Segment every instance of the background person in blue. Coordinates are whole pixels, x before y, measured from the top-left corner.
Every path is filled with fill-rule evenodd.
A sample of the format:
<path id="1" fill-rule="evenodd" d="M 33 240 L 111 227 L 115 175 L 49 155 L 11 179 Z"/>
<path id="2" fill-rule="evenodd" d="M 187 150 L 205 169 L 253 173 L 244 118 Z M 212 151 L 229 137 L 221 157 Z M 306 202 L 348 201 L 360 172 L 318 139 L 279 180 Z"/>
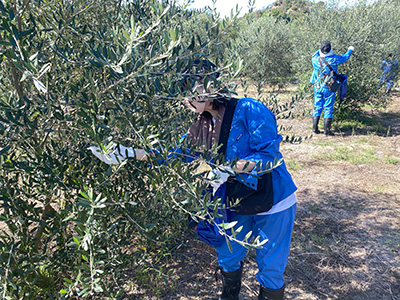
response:
<path id="1" fill-rule="evenodd" d="M 284 298 L 285 283 L 283 274 L 288 260 L 292 233 L 296 211 L 296 187 L 284 163 L 273 169 L 271 176 L 272 182 L 273 206 L 267 211 L 259 211 L 253 214 L 239 215 L 231 210 L 229 222 L 237 221 L 234 229 L 244 226 L 236 236 L 237 241 L 244 240 L 246 236 L 251 230 L 254 236 L 260 236 L 260 240 L 269 240 L 257 252 L 257 262 L 259 270 L 256 277 L 260 284 L 259 299 L 267 299 L 280 300 Z M 282 158 L 279 147 L 283 137 L 278 134 L 275 116 L 271 112 L 263 103 L 251 98 L 238 99 L 234 110 L 226 147 L 225 158 L 226 162 L 238 160 L 232 167 L 233 171 L 241 175 L 236 175 L 236 179 L 256 190 L 259 178 L 253 176 L 259 174 L 268 163 Z M 195 70 L 197 79 L 192 87 L 192 96 L 186 97 L 184 102 L 187 108 L 198 115 L 197 121 L 190 127 L 185 138 L 190 140 L 188 144 L 200 145 L 210 150 L 219 139 L 223 117 L 232 98 L 228 96 L 213 97 L 203 84 L 204 74 L 211 72 L 216 66 L 208 61 L 201 62 L 197 61 Z M 219 267 L 221 271 L 223 286 L 221 295 L 213 299 L 238 300 L 241 287 L 243 262 L 247 249 L 238 242 L 231 241 L 232 253 L 225 240 L 216 247 Z M 109 163 L 117 163 L 129 156 L 142 160 L 146 159 L 146 155 L 142 149 L 131 149 L 123 147 L 121 153 L 117 153 L 118 159 L 111 155 L 111 161 L 96 150 L 90 149 L 98 158 Z M 217 189 L 217 195 L 226 195 L 226 182 Z"/>
<path id="2" fill-rule="evenodd" d="M 389 54 L 386 60 L 383 60 L 381 64 L 380 69 L 382 70 L 382 74 L 380 78 L 380 80 L 377 87 L 381 87 L 385 82 L 386 84 L 386 88 L 385 93 L 388 94 L 392 88 L 394 84 L 395 77 L 397 73 L 398 69 L 398 62 L 397 60 L 393 60 L 392 55 L 393 54 Z"/>
<path id="3" fill-rule="evenodd" d="M 313 120 L 313 132 L 319 135 L 318 123 L 323 110 L 324 110 L 324 134 L 326 136 L 331 134 L 331 125 L 333 116 L 335 99 L 336 93 L 329 90 L 324 81 L 326 76 L 330 73 L 329 69 L 321 59 L 322 67 L 321 69 L 320 58 L 324 58 L 337 73 L 338 67 L 349 59 L 355 47 L 350 46 L 347 52 L 342 55 L 338 55 L 334 54 L 330 41 L 324 41 L 321 45 L 320 49 L 313 54 L 312 59 L 313 72 L 310 81 L 310 83 L 314 85 L 314 111 L 312 116 Z"/>

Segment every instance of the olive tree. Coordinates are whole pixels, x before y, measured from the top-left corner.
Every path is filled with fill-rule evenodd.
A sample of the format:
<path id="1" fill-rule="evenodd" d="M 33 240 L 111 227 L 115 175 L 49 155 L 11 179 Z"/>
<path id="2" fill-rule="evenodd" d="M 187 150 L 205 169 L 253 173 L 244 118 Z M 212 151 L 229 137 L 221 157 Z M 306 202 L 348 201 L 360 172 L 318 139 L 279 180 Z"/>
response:
<path id="1" fill-rule="evenodd" d="M 158 249 L 167 249 L 179 239 L 188 215 L 203 217 L 207 203 L 199 200 L 206 182 L 197 179 L 205 172 L 195 172 L 201 161 L 186 164 L 178 157 L 169 158 L 168 163 L 162 164 L 188 126 L 188 117 L 182 113 L 182 97 L 187 92 L 178 83 L 183 69 L 190 59 L 206 56 L 215 61 L 212 51 L 218 48 L 221 38 L 233 23 L 230 19 L 221 20 L 213 17 L 206 37 L 194 45 L 191 39 L 182 38 L 179 19 L 192 17 L 185 10 L 156 0 L 142 1 L 93 1 L 83 0 L 15 1 L 1 0 L 0 5 L 1 22 L 0 29 L 0 192 L 1 207 L 0 264 L 1 297 L 5 299 L 16 299 L 86 297 L 117 297 L 123 295 L 122 276 L 126 269 L 139 270 L 155 257 Z M 95 159 L 87 149 L 90 145 L 96 145 L 105 150 L 113 143 L 144 149 L 152 154 L 147 162 L 128 160 L 117 166 L 109 166 Z M 235 65 L 223 70 L 236 72 Z"/>
<path id="2" fill-rule="evenodd" d="M 243 75 L 255 82 L 277 83 L 287 81 L 293 74 L 292 66 L 293 54 L 292 55 L 293 48 L 292 37 L 290 29 L 286 22 L 281 20 L 277 20 L 273 17 L 269 16 L 263 16 L 250 20 L 242 20 L 239 31 L 236 35 L 236 39 L 232 43 L 231 49 L 234 49 L 231 56 L 239 55 L 243 60 Z"/>

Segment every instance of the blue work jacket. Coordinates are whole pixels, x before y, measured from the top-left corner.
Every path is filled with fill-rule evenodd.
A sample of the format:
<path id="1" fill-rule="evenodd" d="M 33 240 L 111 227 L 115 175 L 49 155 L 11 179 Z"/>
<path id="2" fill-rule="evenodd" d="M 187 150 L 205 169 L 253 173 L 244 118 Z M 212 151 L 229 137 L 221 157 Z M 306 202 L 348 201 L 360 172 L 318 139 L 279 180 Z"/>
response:
<path id="1" fill-rule="evenodd" d="M 268 168 L 268 164 L 283 158 L 279 150 L 280 144 L 282 140 L 282 136 L 278 134 L 276 119 L 273 113 L 261 102 L 251 98 L 243 98 L 238 100 L 236 108 L 233 117 L 227 144 L 226 157 L 226 161 L 232 161 L 236 159 L 244 159 L 255 162 L 257 165 L 250 174 L 241 173 L 241 176 L 237 175 L 237 179 L 253 189 L 257 188 L 258 178 L 252 175 L 260 175 L 259 172 Z M 272 174 L 274 204 L 278 203 L 295 192 L 296 188 L 283 160 L 282 164 L 273 169 Z"/>
<path id="2" fill-rule="evenodd" d="M 328 88 L 324 83 L 324 74 L 329 74 L 330 70 L 321 58 L 321 62 L 323 67 L 322 70 L 319 60 L 320 54 L 319 50 L 314 53 L 312 57 L 312 61 L 313 71 L 312 75 L 310 79 L 310 83 L 314 85 L 316 89 L 323 88 Z M 325 60 L 329 63 L 333 70 L 337 73 L 338 69 L 338 66 L 342 64 L 347 61 L 350 57 L 353 51 L 349 49 L 346 53 L 342 55 L 338 55 L 334 54 L 329 56 L 324 56 Z"/>
<path id="3" fill-rule="evenodd" d="M 389 79 L 394 79 L 397 71 L 398 69 L 398 64 L 397 60 L 387 59 L 388 60 L 384 60 L 381 65 L 380 68 L 382 71 L 382 75 L 383 75 Z"/>
<path id="4" fill-rule="evenodd" d="M 250 174 L 246 173 L 240 173 L 240 175 L 236 175 L 237 179 L 252 189 L 257 190 L 258 177 L 273 164 L 283 158 L 279 150 L 280 144 L 282 140 L 282 136 L 278 134 L 276 119 L 273 113 L 261 102 L 251 98 L 243 98 L 238 100 L 232 120 L 231 128 L 229 133 L 225 158 L 228 165 L 230 161 L 244 159 L 255 162 L 256 166 Z M 283 160 L 280 164 L 272 170 L 272 177 L 274 205 L 294 193 L 297 189 L 289 173 Z M 182 148 L 183 143 L 186 137 L 186 133 L 179 142 L 180 146 L 174 148 L 169 157 L 174 157 L 179 156 L 185 153 L 182 157 L 183 161 L 190 162 L 202 155 L 199 153 L 191 153 L 190 149 Z M 215 197 L 226 199 L 226 184 L 222 184 L 215 195 Z M 160 164 L 166 163 L 162 160 Z M 185 155 L 190 152 L 192 155 Z"/>

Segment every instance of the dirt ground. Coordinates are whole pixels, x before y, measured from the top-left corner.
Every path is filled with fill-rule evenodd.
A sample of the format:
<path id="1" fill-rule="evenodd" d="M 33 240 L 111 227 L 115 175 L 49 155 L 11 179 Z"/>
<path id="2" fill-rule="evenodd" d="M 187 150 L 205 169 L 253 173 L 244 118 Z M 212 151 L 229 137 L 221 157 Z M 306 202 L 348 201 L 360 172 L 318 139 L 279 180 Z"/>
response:
<path id="1" fill-rule="evenodd" d="M 296 193 L 298 200 L 296 221 L 293 234 L 290 258 L 285 272 L 286 282 L 286 299 L 400 300 L 400 90 L 393 90 L 391 103 L 386 109 L 365 110 L 365 117 L 376 122 L 357 129 L 344 129 L 335 127 L 335 136 L 327 137 L 316 135 L 298 144 L 283 144 L 281 149 L 298 189 Z M 217 263 L 214 249 L 197 240 L 188 238 L 187 242 L 179 246 L 166 267 L 165 274 L 170 274 L 162 285 L 160 294 L 156 296 L 154 286 L 144 284 L 132 287 L 132 292 L 127 299 L 206 299 L 220 292 L 221 281 L 216 283 L 214 273 Z M 257 299 L 258 284 L 254 276 L 257 270 L 254 250 L 249 250 L 244 262 L 244 275 L 241 299 Z M 311 117 L 306 117 L 293 120 L 279 120 L 277 123 L 293 125 L 292 132 L 302 136 L 311 134 Z"/>

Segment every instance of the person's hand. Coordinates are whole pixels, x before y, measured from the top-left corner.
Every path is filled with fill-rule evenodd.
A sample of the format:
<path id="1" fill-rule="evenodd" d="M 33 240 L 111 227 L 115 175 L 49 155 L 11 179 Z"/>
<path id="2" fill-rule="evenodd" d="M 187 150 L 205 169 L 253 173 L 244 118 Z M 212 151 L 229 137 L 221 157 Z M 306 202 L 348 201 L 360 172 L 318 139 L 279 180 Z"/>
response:
<path id="1" fill-rule="evenodd" d="M 352 46 L 351 46 L 347 49 L 354 51 L 354 47 Z"/>
<path id="2" fill-rule="evenodd" d="M 113 144 L 107 152 L 100 148 L 96 146 L 92 146 L 88 148 L 96 157 L 105 163 L 109 165 L 114 165 L 122 163 L 126 158 L 131 157 L 135 158 L 135 151 L 133 148 L 127 147 L 121 145 Z"/>
<path id="3" fill-rule="evenodd" d="M 120 163 L 115 154 L 111 152 L 106 152 L 102 149 L 96 146 L 92 146 L 86 149 L 90 150 L 98 159 L 99 159 L 103 162 L 109 165 L 113 165 L 118 164 Z"/>
<path id="4" fill-rule="evenodd" d="M 210 171 L 207 177 L 209 180 L 209 184 L 212 186 L 213 190 L 213 194 L 214 196 L 216 192 L 221 185 L 227 181 L 228 177 L 235 174 L 231 167 L 223 166 L 218 166 L 220 167 L 214 169 Z"/>

